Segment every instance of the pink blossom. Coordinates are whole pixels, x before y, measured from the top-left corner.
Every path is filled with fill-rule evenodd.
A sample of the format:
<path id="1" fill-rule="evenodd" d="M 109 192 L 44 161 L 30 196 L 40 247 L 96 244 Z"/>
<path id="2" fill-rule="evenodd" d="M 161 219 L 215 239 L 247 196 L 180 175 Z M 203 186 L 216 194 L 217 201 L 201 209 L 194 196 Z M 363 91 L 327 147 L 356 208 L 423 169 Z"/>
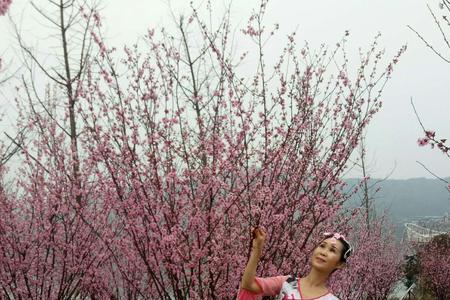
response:
<path id="1" fill-rule="evenodd" d="M 101 18 L 99 13 L 97 12 L 99 11 L 95 11 L 93 15 L 94 21 L 96 26 L 99 27 L 101 26 Z"/>
<path id="2" fill-rule="evenodd" d="M 424 146 L 428 144 L 429 143 L 429 139 L 427 138 L 419 138 L 417 142 L 419 146 Z"/>
<path id="3" fill-rule="evenodd" d="M 435 136 L 435 131 L 430 130 L 426 130 L 425 133 L 426 137 L 430 139 L 433 139 Z"/>
<path id="4" fill-rule="evenodd" d="M 0 0 L 0 16 L 1 16 L 5 15 L 9 8 L 12 2 L 12 0 Z"/>

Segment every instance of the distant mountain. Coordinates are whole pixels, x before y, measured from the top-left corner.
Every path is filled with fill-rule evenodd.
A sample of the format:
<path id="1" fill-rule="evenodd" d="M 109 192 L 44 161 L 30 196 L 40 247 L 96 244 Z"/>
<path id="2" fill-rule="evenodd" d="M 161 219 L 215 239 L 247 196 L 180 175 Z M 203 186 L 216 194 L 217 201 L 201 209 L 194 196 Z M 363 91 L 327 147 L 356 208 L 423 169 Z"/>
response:
<path id="1" fill-rule="evenodd" d="M 375 206 L 378 212 L 388 209 L 393 221 L 396 222 L 417 217 L 428 216 L 442 216 L 447 213 L 450 214 L 450 193 L 445 183 L 437 179 L 414 178 L 412 179 L 398 180 L 390 179 L 380 182 L 377 186 L 381 189 L 374 195 L 375 201 Z M 353 206 L 361 203 L 362 199 L 361 195 L 356 195 L 347 203 Z M 347 179 L 346 181 L 350 187 L 358 183 L 361 179 Z M 377 179 L 371 179 L 368 183 L 370 187 Z"/>

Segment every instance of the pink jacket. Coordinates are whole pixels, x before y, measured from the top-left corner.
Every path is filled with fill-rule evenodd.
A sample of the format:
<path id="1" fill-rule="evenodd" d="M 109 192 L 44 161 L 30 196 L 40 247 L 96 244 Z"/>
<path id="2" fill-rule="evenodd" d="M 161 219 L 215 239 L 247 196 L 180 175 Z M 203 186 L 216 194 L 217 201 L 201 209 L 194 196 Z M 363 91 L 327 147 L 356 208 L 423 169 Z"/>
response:
<path id="1" fill-rule="evenodd" d="M 339 300 L 337 297 L 330 293 L 325 294 L 319 297 L 306 299 L 302 295 L 300 284 L 300 279 L 292 276 L 275 276 L 277 277 L 260 278 L 258 277 L 255 279 L 260 288 L 262 292 L 258 294 L 253 293 L 245 289 L 240 289 L 237 300 L 260 300 L 264 296 L 274 296 L 278 295 L 278 300 Z"/>

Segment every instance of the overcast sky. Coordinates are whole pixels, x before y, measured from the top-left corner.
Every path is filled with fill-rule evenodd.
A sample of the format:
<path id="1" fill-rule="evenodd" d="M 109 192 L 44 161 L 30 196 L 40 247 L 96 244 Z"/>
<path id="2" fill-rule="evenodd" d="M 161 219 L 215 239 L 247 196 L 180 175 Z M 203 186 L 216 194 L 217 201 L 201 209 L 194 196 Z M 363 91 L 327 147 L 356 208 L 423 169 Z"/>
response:
<path id="1" fill-rule="evenodd" d="M 271 24 L 276 22 L 280 24 L 280 34 L 285 35 L 297 29 L 298 44 L 305 40 L 315 47 L 323 43 L 333 45 L 341 38 L 344 31 L 349 30 L 351 34 L 347 49 L 350 54 L 356 55 L 359 47 L 366 49 L 373 38 L 379 31 L 382 35 L 380 45 L 386 49 L 387 57 L 393 56 L 403 44 L 408 44 L 408 50 L 401 60 L 383 94 L 383 108 L 370 125 L 367 136 L 367 149 L 372 177 L 384 177 L 395 167 L 391 178 L 433 177 L 415 161 L 421 161 L 431 170 L 440 176 L 450 176 L 450 160 L 436 150 L 417 146 L 417 139 L 422 136 L 420 128 L 410 104 L 412 96 L 424 124 L 427 128 L 436 130 L 439 136 L 450 138 L 450 65 L 442 61 L 423 44 L 406 25 L 411 25 L 444 52 L 450 59 L 450 50 L 445 48 L 427 7 L 427 3 L 440 16 L 438 1 L 406 0 L 339 0 L 272 0 L 269 5 L 266 23 Z M 151 27 L 170 26 L 172 20 L 170 16 L 167 1 L 153 0 L 104 0 L 102 13 L 107 34 L 113 43 L 117 45 L 136 42 Z M 22 27 L 29 30 L 30 34 L 37 36 L 44 35 L 39 26 L 32 25 L 34 20 L 28 17 L 26 8 L 29 0 L 14 0 L 10 13 L 16 19 L 22 18 Z M 251 0 L 234 0 L 232 7 L 232 23 L 236 26 L 244 26 L 248 15 L 253 7 L 257 7 L 259 1 Z M 7 19 L 3 17 L 0 21 L 0 53 L 5 59 L 10 59 L 13 40 Z M 171 6 L 174 13 L 188 13 L 188 0 L 171 0 Z M 212 1 L 221 9 L 227 1 Z M 2 105 L 8 105 L 8 100 L 2 99 Z M 356 170 L 348 176 L 359 176 Z M 447 34 L 450 38 L 450 27 Z M 37 4 L 45 1 L 38 0 Z"/>

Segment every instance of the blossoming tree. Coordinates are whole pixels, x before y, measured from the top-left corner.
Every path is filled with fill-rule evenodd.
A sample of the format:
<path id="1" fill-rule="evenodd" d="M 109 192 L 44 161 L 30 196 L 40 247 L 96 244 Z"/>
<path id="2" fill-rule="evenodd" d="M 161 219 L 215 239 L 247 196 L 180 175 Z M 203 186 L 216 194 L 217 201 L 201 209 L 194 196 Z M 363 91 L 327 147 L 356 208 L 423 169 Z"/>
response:
<path id="1" fill-rule="evenodd" d="M 450 281 L 449 282 L 450 268 L 450 263 L 449 240 L 449 234 L 436 237 L 426 245 L 418 249 L 418 254 L 419 276 L 423 285 L 439 299 L 449 299 Z M 450 11 L 450 2 L 447 0 L 438 1 L 441 15 L 439 19 L 436 12 L 428 6 L 429 11 L 438 29 L 442 36 L 446 49 L 450 51 L 450 47 L 447 40 L 448 35 Z M 426 129 L 415 111 L 422 129 L 424 133 L 423 137 L 418 139 L 418 146 L 424 146 L 428 145 L 432 148 L 436 148 L 448 157 L 450 157 L 450 147 L 446 138 L 437 136 L 434 130 Z M 448 54 L 438 50 L 435 46 L 431 44 L 418 32 L 410 27 L 425 44 L 429 48 L 442 60 L 446 63 L 450 63 L 448 58 Z M 450 190 L 450 184 L 445 178 L 438 178 L 447 183 L 448 190 Z"/>
<path id="2" fill-rule="evenodd" d="M 385 67 L 380 67 L 383 51 L 377 49 L 377 39 L 362 56 L 355 76 L 351 76 L 345 51 L 347 35 L 334 47 L 311 50 L 308 45 L 298 47 L 294 33 L 288 36 L 278 58 L 271 62 L 264 54 L 264 46 L 278 30 L 277 24 L 272 31 L 262 22 L 269 3 L 263 0 L 241 31 L 242 36 L 255 44 L 236 58 L 234 52 L 229 12 L 216 19 L 211 5 L 205 10 L 217 23 L 204 21 L 201 12 L 193 6 L 189 17 L 180 17 L 174 32 L 149 30 L 144 45 L 126 45 L 121 53 L 102 38 L 102 23 L 98 12 L 82 5 L 86 1 L 71 1 L 70 9 L 60 3 L 50 1 L 58 7 L 59 37 L 63 46 L 62 65 L 47 66 L 20 40 L 24 52 L 49 79 L 47 88 L 42 93 L 25 79 L 17 93 L 19 111 L 18 128 L 26 128 L 27 134 L 21 142 L 22 163 L 12 189 L 4 182 L 1 195 L 0 243 L 0 283 L 2 296 L 11 298 L 88 299 L 101 298 L 124 299 L 231 299 L 235 297 L 240 277 L 248 255 L 251 226 L 266 226 L 269 238 L 259 271 L 261 275 L 304 272 L 314 239 L 323 228 L 349 230 L 359 212 L 344 214 L 342 205 L 348 197 L 344 192 L 341 178 L 362 131 L 381 107 L 381 92 L 404 48 Z M 77 32 L 83 42 L 72 46 L 65 32 L 74 24 L 83 26 Z M 382 243 L 381 235 L 371 235 L 371 240 L 361 231 L 361 249 L 369 249 L 365 242 Z M 254 61 L 252 76 L 240 66 Z M 75 62 L 70 53 L 79 53 Z M 368 262 L 373 267 L 378 261 Z"/>
<path id="3" fill-rule="evenodd" d="M 443 234 L 435 237 L 428 243 L 420 249 L 418 255 L 419 259 L 420 277 L 421 283 L 439 300 L 446 300 L 450 299 L 449 291 L 450 289 L 450 269 L 447 267 L 450 263 L 450 236 Z"/>

